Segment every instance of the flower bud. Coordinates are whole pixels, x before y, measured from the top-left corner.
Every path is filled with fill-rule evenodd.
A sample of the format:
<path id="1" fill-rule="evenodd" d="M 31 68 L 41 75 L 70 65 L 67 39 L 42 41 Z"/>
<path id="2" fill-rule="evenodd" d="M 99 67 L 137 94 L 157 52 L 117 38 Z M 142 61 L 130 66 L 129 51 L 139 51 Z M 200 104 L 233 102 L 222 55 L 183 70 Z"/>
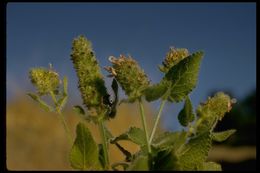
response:
<path id="1" fill-rule="evenodd" d="M 165 73 L 167 73 L 171 67 L 172 67 L 180 62 L 180 61 L 189 56 L 189 53 L 187 49 L 183 48 L 176 48 L 176 49 L 172 47 L 171 47 L 169 52 L 166 55 L 166 57 L 162 64 L 164 65 L 159 65 L 160 72 L 161 71 Z"/>
<path id="2" fill-rule="evenodd" d="M 112 67 L 106 67 L 105 69 L 109 72 L 110 72 L 112 76 L 114 76 L 121 86 L 122 88 L 128 96 L 130 101 L 134 101 L 137 97 L 138 98 L 142 96 L 142 91 L 148 87 L 149 85 L 149 81 L 146 74 L 144 72 L 133 58 L 124 56 L 125 55 L 121 55 L 118 59 L 114 57 L 109 57 L 109 61 L 112 63 Z"/>
<path id="3" fill-rule="evenodd" d="M 52 70 L 47 69 L 43 68 L 34 68 L 29 71 L 29 77 L 32 83 L 37 89 L 39 95 L 45 95 L 52 91 L 55 92 L 58 90 L 59 84 L 59 75 L 55 72 Z"/>
<path id="4" fill-rule="evenodd" d="M 71 59 L 74 65 L 78 79 L 78 85 L 83 101 L 84 105 L 88 108 L 95 108 L 99 107 L 104 103 L 103 100 L 108 95 L 100 69 L 92 48 L 91 42 L 87 40 L 84 36 L 80 36 L 74 40 L 73 43 L 72 50 Z"/>

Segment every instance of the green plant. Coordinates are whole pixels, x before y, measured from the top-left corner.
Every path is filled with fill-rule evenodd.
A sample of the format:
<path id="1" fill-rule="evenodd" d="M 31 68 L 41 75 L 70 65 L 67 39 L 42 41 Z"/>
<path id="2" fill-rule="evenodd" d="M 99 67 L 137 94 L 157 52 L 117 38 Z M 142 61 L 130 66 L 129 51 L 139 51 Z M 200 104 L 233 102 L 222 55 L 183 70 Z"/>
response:
<path id="1" fill-rule="evenodd" d="M 120 166 L 125 170 L 221 170 L 221 165 L 213 162 L 207 161 L 208 152 L 211 147 L 213 141 L 222 142 L 235 132 L 233 129 L 221 132 L 214 132 L 214 128 L 219 121 L 224 117 L 225 113 L 230 111 L 234 100 L 222 92 L 216 93 L 214 97 L 210 98 L 205 102 L 199 105 L 195 113 L 190 99 L 189 94 L 196 86 L 200 65 L 203 55 L 202 51 L 190 54 L 187 49 L 179 49 L 171 48 L 167 54 L 165 59 L 158 69 L 165 74 L 159 83 L 155 84 L 151 84 L 147 76 L 137 63 L 133 58 L 122 55 L 118 58 L 112 56 L 108 58 L 112 65 L 105 68 L 113 79 L 112 85 L 113 97 L 108 93 L 97 61 L 90 42 L 84 36 L 80 36 L 73 41 L 71 58 L 78 78 L 78 85 L 86 110 L 77 104 L 73 109 L 85 120 L 89 123 L 93 123 L 99 126 L 100 133 L 102 137 L 102 144 L 97 144 L 91 133 L 84 123 L 80 122 L 77 126 L 76 131 L 76 138 L 73 143 L 71 135 L 61 110 L 67 102 L 67 79 L 65 76 L 62 83 L 59 79 L 59 75 L 51 68 L 49 69 L 41 68 L 34 68 L 30 70 L 29 75 L 31 81 L 37 89 L 37 94 L 28 93 L 29 96 L 40 104 L 46 111 L 53 111 L 57 113 L 62 121 L 72 146 L 69 157 L 70 161 L 72 167 L 78 170 L 118 170 Z M 125 92 L 128 98 L 120 101 L 131 103 L 138 101 L 143 129 L 132 127 L 124 133 L 116 137 L 114 137 L 106 126 L 106 122 L 121 115 L 116 115 L 118 103 L 118 83 Z M 178 119 L 180 123 L 184 128 L 180 131 L 172 132 L 165 132 L 161 134 L 155 135 L 156 130 L 166 102 L 179 102 L 184 100 L 184 106 L 178 115 Z M 161 103 L 151 134 L 147 129 L 146 118 L 143 105 L 143 99 L 150 102 L 160 99 Z M 125 156 L 125 160 L 119 163 L 110 163 L 108 155 L 109 143 L 115 145 Z M 131 153 L 122 147 L 118 142 L 122 140 L 126 140 L 134 143 L 140 146 L 140 150 L 136 153 Z M 54 104 L 50 105 L 40 98 L 44 95 L 50 95 Z M 63 83 L 63 89 L 59 86 Z"/>

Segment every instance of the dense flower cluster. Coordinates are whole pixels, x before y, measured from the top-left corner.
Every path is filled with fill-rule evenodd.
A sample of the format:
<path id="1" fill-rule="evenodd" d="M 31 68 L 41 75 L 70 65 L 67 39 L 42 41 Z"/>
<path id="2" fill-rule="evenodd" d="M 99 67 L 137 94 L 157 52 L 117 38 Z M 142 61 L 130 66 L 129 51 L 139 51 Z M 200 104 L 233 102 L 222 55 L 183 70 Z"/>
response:
<path id="1" fill-rule="evenodd" d="M 172 47 L 171 47 L 169 52 L 166 55 L 166 57 L 162 63 L 164 65 L 159 65 L 160 72 L 161 71 L 165 73 L 167 73 L 171 67 L 172 67 L 180 62 L 180 61 L 189 56 L 189 53 L 187 49 L 183 48 L 176 48 L 176 49 Z"/>
<path id="2" fill-rule="evenodd" d="M 56 92 L 58 90 L 59 84 L 59 75 L 54 71 L 49 69 L 41 68 L 34 68 L 29 71 L 29 77 L 32 83 L 37 89 L 38 94 L 40 95 L 44 95 L 49 94 L 52 90 L 52 92 Z"/>
<path id="3" fill-rule="evenodd" d="M 125 55 L 121 55 L 119 56 L 121 57 L 117 58 L 111 56 L 109 59 L 112 64 L 112 67 L 105 67 L 106 70 L 111 73 L 112 77 L 113 75 L 119 83 L 126 94 L 129 98 L 130 101 L 133 101 L 141 96 L 143 91 L 148 87 L 150 82 L 149 81 L 147 76 L 134 59 L 129 56 L 129 57 L 123 56 Z"/>
<path id="4" fill-rule="evenodd" d="M 91 42 L 87 40 L 84 36 L 80 36 L 74 40 L 73 43 L 71 58 L 79 80 L 78 82 L 78 86 L 80 90 L 84 105 L 89 109 L 94 108 L 100 107 L 104 102 L 104 99 L 108 97 L 108 95 L 100 69 L 92 48 Z"/>

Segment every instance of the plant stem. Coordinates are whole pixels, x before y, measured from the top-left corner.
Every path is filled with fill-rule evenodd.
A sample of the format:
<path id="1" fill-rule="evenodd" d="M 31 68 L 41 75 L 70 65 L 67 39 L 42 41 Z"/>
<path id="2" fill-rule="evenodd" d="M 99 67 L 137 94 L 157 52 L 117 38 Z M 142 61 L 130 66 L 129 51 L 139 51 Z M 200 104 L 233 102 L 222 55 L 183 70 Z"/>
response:
<path id="1" fill-rule="evenodd" d="M 104 122 L 102 120 L 99 122 L 99 126 L 102 139 L 102 144 L 104 152 L 105 165 L 105 169 L 109 169 L 109 162 L 108 153 L 107 140 L 105 132 Z"/>
<path id="2" fill-rule="evenodd" d="M 59 118 L 61 121 L 66 132 L 67 137 L 70 145 L 74 144 L 73 143 L 73 140 L 71 139 L 73 139 L 69 128 L 68 127 L 68 126 L 63 114 L 62 113 L 60 109 L 57 105 L 57 100 L 53 92 L 54 91 L 50 91 L 50 94 L 55 104 L 55 109 L 57 113 Z"/>
<path id="3" fill-rule="evenodd" d="M 155 132 L 157 128 L 157 126 L 159 122 L 159 120 L 161 116 L 163 108 L 167 100 L 165 99 L 166 100 L 162 100 L 159 110 L 159 111 L 156 117 L 155 124 L 154 124 L 152 132 L 149 140 L 149 144 L 151 144 L 154 136 L 155 134 Z"/>
<path id="4" fill-rule="evenodd" d="M 73 144 L 73 142 L 71 134 L 70 129 L 69 129 L 65 119 L 63 115 L 60 111 L 56 112 L 58 113 L 58 116 L 62 123 L 66 132 L 68 140 L 71 145 Z"/>
<path id="5" fill-rule="evenodd" d="M 57 101 L 54 93 L 52 92 L 54 91 L 50 91 L 50 94 L 56 106 Z"/>
<path id="6" fill-rule="evenodd" d="M 145 133 L 146 142 L 147 146 L 147 149 L 148 153 L 151 153 L 151 148 L 149 142 L 148 133 L 147 128 L 146 121 L 144 113 L 144 109 L 141 99 L 139 99 L 139 106 L 141 115 L 143 128 Z"/>

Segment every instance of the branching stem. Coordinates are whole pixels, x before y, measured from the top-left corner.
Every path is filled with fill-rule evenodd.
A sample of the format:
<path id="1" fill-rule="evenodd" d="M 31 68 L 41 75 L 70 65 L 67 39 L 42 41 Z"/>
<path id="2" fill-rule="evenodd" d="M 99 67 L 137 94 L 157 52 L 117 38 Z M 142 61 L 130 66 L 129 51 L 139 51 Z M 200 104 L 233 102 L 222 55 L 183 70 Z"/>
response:
<path id="1" fill-rule="evenodd" d="M 149 145 L 151 145 L 152 141 L 156 131 L 157 127 L 157 126 L 159 122 L 160 116 L 161 118 L 162 111 L 167 100 L 165 99 L 166 100 L 162 100 L 159 110 L 159 111 L 156 117 L 155 123 L 153 127 L 153 128 L 149 141 Z"/>
<path id="2" fill-rule="evenodd" d="M 139 106 L 141 115 L 143 128 L 145 133 L 146 143 L 147 145 L 147 149 L 148 153 L 151 153 L 151 147 L 149 143 L 149 139 L 148 134 L 146 122 L 144 111 L 144 109 L 141 99 L 139 99 Z"/>

